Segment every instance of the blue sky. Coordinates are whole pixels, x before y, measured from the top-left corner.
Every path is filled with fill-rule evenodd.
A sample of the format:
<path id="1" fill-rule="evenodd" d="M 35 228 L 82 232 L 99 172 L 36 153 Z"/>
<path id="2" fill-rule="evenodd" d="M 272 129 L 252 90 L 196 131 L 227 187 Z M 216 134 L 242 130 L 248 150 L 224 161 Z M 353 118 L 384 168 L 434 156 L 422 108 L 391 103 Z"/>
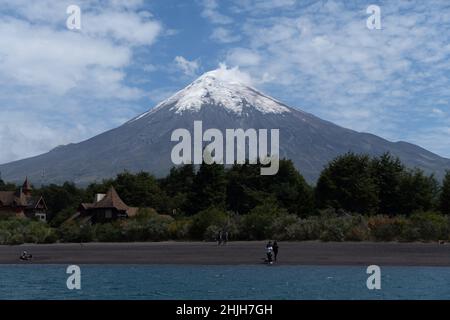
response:
<path id="1" fill-rule="evenodd" d="M 393 141 L 402 140 L 418 144 L 441 155 L 450 157 L 450 2 L 443 0 L 413 1 L 370 1 L 230 0 L 226 1 L 208 0 L 179 1 L 175 0 L 124 1 L 62 0 L 0 0 L 0 163 L 39 154 L 59 145 L 80 141 L 117 126 L 145 111 L 184 86 L 206 71 L 217 68 L 220 63 L 238 68 L 249 76 L 254 86 L 291 106 L 296 107 L 343 126 L 376 134 Z M 71 31 L 66 28 L 66 9 L 71 3 L 81 7 L 81 31 Z M 380 6 L 382 30 L 369 30 L 366 26 L 366 8 L 372 4 Z"/>

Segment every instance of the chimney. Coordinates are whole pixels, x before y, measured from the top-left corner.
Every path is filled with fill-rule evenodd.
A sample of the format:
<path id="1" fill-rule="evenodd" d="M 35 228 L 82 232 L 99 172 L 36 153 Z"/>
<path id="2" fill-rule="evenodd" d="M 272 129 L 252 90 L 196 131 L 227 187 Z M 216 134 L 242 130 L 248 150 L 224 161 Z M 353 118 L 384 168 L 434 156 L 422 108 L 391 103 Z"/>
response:
<path id="1" fill-rule="evenodd" d="M 107 194 L 103 194 L 99 193 L 100 194 L 96 194 L 95 197 L 95 203 L 96 203 L 102 200 L 106 195 Z"/>

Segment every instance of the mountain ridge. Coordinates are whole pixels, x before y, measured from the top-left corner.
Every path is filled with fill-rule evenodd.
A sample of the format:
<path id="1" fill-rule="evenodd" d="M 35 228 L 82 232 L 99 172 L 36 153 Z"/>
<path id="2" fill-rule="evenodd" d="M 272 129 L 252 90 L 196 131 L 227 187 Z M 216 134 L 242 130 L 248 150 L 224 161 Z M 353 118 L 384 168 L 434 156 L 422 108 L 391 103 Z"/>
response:
<path id="1" fill-rule="evenodd" d="M 122 125 L 81 142 L 57 147 L 46 153 L 34 157 L 0 165 L 3 180 L 18 182 L 27 176 L 36 184 L 61 183 L 65 181 L 72 181 L 78 184 L 85 184 L 105 178 L 109 178 L 125 170 L 133 172 L 140 171 L 148 171 L 158 176 L 166 175 L 172 166 L 170 155 L 172 147 L 177 143 L 171 142 L 171 134 L 175 129 L 184 128 L 192 132 L 194 121 L 201 120 L 205 129 L 216 128 L 224 132 L 225 129 L 280 129 L 280 157 L 290 158 L 309 183 L 314 183 L 323 167 L 332 159 L 347 152 L 364 153 L 374 156 L 387 152 L 399 157 L 408 167 L 419 167 L 429 174 L 434 173 L 441 179 L 446 168 L 450 168 L 450 160 L 439 156 L 423 148 L 404 141 L 391 142 L 376 135 L 344 128 L 296 108 L 291 107 L 251 87 L 237 70 L 220 68 L 206 73 L 184 88 L 146 112 L 130 120 Z"/>

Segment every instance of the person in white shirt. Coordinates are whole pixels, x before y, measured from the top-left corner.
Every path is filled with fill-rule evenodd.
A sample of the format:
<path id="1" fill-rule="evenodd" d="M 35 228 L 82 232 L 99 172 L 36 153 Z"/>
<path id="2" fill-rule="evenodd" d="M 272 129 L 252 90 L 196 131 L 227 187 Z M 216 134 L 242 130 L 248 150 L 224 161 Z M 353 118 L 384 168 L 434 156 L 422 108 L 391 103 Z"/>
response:
<path id="1" fill-rule="evenodd" d="M 273 263 L 273 248 L 272 243 L 270 240 L 266 246 L 267 261 L 270 265 L 271 264 Z"/>

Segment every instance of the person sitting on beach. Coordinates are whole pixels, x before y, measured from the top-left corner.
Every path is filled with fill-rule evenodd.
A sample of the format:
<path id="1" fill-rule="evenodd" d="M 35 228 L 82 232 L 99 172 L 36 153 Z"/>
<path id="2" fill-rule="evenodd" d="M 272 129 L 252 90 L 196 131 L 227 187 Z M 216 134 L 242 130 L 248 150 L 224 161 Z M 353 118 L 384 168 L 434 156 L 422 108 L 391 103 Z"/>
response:
<path id="1" fill-rule="evenodd" d="M 270 265 L 271 264 L 273 263 L 272 259 L 273 249 L 271 241 L 270 240 L 266 246 L 267 261 Z"/>
<path id="2" fill-rule="evenodd" d="M 277 242 L 278 241 L 274 241 L 273 247 L 274 259 L 275 263 L 277 260 L 278 250 L 279 248 Z"/>
<path id="3" fill-rule="evenodd" d="M 24 261 L 30 260 L 32 259 L 32 255 L 27 253 L 27 251 L 23 251 L 20 257 L 20 260 L 26 260 Z"/>

